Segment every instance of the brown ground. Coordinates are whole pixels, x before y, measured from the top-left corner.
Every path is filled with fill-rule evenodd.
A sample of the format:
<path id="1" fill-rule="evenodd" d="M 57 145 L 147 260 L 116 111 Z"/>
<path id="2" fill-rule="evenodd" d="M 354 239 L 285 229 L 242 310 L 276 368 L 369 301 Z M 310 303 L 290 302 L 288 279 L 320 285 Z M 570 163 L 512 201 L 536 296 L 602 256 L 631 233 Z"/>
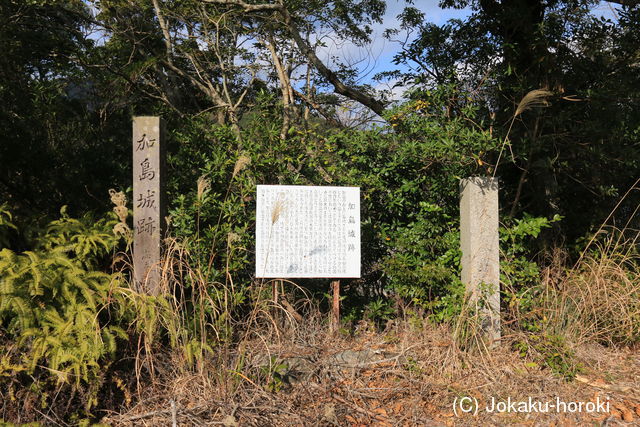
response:
<path id="1" fill-rule="evenodd" d="M 594 344 L 575 345 L 573 362 L 582 364 L 582 370 L 573 381 L 567 381 L 553 373 L 534 357 L 522 357 L 513 348 L 514 336 L 507 336 L 500 347 L 490 352 L 460 350 L 451 339 L 451 332 L 445 327 L 418 327 L 403 323 L 379 332 L 364 324 L 353 335 L 325 333 L 319 325 L 251 338 L 242 348 L 219 357 L 222 362 L 203 365 L 199 374 L 189 373 L 170 367 L 184 365 L 179 358 L 155 364 L 159 373 L 152 385 L 142 385 L 138 394 L 133 384 L 126 391 L 131 403 L 118 414 L 112 413 L 102 421 L 115 425 L 171 425 L 174 417 L 177 425 L 257 425 L 393 426 L 464 425 L 640 425 L 640 349 L 613 349 Z M 553 402 L 558 398 L 565 402 L 609 402 L 609 412 L 600 413 L 551 411 L 547 413 L 488 413 L 483 409 L 492 396 L 499 400 Z M 465 397 L 476 398 L 480 409 L 476 415 L 455 413 L 453 409 L 454 400 Z"/>

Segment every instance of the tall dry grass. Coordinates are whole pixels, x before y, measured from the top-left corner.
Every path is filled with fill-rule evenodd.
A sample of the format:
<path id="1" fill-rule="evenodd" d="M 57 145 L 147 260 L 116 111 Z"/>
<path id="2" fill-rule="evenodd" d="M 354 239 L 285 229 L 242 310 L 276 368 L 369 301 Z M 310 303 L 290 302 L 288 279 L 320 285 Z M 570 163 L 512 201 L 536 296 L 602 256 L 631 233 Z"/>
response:
<path id="1" fill-rule="evenodd" d="M 279 361 L 283 354 L 314 354 L 327 365 L 322 369 L 331 370 L 331 353 L 364 344 L 347 336 L 330 334 L 326 325 L 326 318 L 303 290 L 291 282 L 282 280 L 256 281 L 249 288 L 239 289 L 227 267 L 224 281 L 215 282 L 208 279 L 205 268 L 195 261 L 183 241 L 171 240 L 163 259 L 162 297 L 140 302 L 141 338 L 136 365 L 140 377 L 145 369 L 151 373 L 150 388 L 168 390 L 185 401 L 198 400 L 195 404 L 206 408 L 208 399 L 241 402 L 250 408 L 256 395 L 270 402 L 276 399 L 268 388 L 277 383 Z M 535 311 L 542 314 L 544 332 L 567 338 L 573 345 L 594 342 L 611 345 L 640 343 L 640 255 L 638 249 L 639 232 L 608 230 L 602 230 L 575 266 L 569 269 L 566 258 L 559 256 L 543 274 L 540 297 L 536 301 Z M 520 366 L 513 350 L 506 345 L 499 350 L 490 351 L 482 335 L 477 311 L 468 309 L 453 324 L 433 325 L 420 318 L 425 326 L 417 329 L 406 324 L 391 334 L 373 330 L 371 341 L 386 340 L 387 335 L 405 362 L 393 364 L 393 373 L 410 387 L 437 379 L 445 390 L 453 380 L 477 376 L 477 382 L 501 383 L 513 373 L 507 370 L 496 375 L 495 366 L 515 359 L 516 369 L 531 369 L 531 365 Z M 272 225 L 277 222 L 285 207 L 279 199 L 272 211 Z M 198 201 L 209 191 L 209 183 L 203 177 L 198 183 Z M 236 237 L 229 233 L 226 247 L 231 251 Z M 513 343 L 510 332 L 506 324 L 504 344 Z M 331 373 L 317 381 L 330 384 Z M 159 345 L 162 333 L 170 348 Z M 533 102 L 548 94 L 542 93 L 528 101 Z M 245 161 L 239 161 L 234 169 L 241 170 Z M 139 402 L 145 394 L 139 389 Z"/>
<path id="2" fill-rule="evenodd" d="M 497 172 L 505 147 L 511 148 L 509 137 L 516 118 L 529 109 L 536 107 L 544 107 L 549 106 L 548 98 L 554 94 L 546 89 L 542 88 L 540 89 L 535 89 L 527 93 L 520 101 L 517 106 L 516 110 L 511 118 L 510 124 L 503 140 L 493 172 L 492 177 L 496 177 Z M 513 152 L 511 152 L 512 158 L 514 158 Z"/>
<path id="3" fill-rule="evenodd" d="M 582 256 L 578 264 L 568 269 L 562 265 L 552 265 L 545 273 L 543 283 L 544 289 L 543 308 L 549 327 L 558 334 L 565 335 L 576 343 L 595 342 L 611 345 L 630 345 L 640 342 L 640 253 L 638 245 L 639 231 L 605 229 L 600 232 L 600 238 L 594 242 L 590 251 Z"/>
<path id="4" fill-rule="evenodd" d="M 142 396 L 142 387 L 152 387 L 170 371 L 175 378 L 187 378 L 210 390 L 217 390 L 217 398 L 229 398 L 270 381 L 267 377 L 273 374 L 262 365 L 248 362 L 257 354 L 266 355 L 264 360 L 269 364 L 269 352 L 273 345 L 284 345 L 286 340 L 304 341 L 317 334 L 310 330 L 322 323 L 320 311 L 306 291 L 293 282 L 284 280 L 256 280 L 249 286 L 236 284 L 227 266 L 225 282 L 209 280 L 205 267 L 189 252 L 189 245 L 176 239 L 166 239 L 167 248 L 162 259 L 160 296 L 144 295 L 131 290 L 129 300 L 136 315 L 131 325 L 139 335 L 135 360 L 138 396 Z M 272 300 L 272 287 L 279 287 L 278 301 Z M 233 246 L 234 236 L 228 236 L 228 246 Z"/>
<path id="5" fill-rule="evenodd" d="M 389 411 L 401 399 L 406 409 L 387 418 L 401 420 L 409 416 L 415 421 L 438 412 L 447 413 L 453 397 L 484 390 L 497 390 L 504 395 L 525 396 L 540 390 L 530 390 L 531 379 L 545 385 L 548 396 L 562 393 L 572 387 L 542 363 L 533 363 L 564 347 L 537 347 L 531 340 L 531 352 L 525 359 L 510 345 L 523 336 L 514 337 L 506 326 L 502 347 L 489 351 L 481 335 L 477 313 L 467 310 L 452 324 L 433 325 L 424 319 L 409 321 L 393 320 L 384 332 L 367 325 L 358 327 L 352 335 L 330 333 L 323 313 L 290 281 L 256 281 L 249 293 L 249 302 L 239 310 L 233 306 L 234 282 L 220 283 L 208 281 L 183 244 L 174 241 L 166 255 L 163 278 L 167 302 L 157 320 L 162 328 L 175 336 L 173 349 L 152 345 L 140 353 L 142 367 L 152 366 L 158 375 L 137 393 L 136 406 L 122 409 L 121 414 L 110 419 L 115 425 L 126 425 L 139 417 L 152 422 L 165 422 L 171 418 L 174 406 L 182 423 L 190 416 L 192 426 L 207 422 L 263 425 L 318 423 L 326 422 L 326 407 L 333 405 L 341 411 L 340 421 L 356 407 L 370 423 L 379 419 L 374 411 L 377 404 Z M 589 253 L 573 268 L 567 267 L 567 260 L 561 256 L 544 272 L 541 297 L 536 308 L 545 318 L 544 332 L 564 337 L 574 346 L 593 341 L 606 344 L 629 344 L 640 340 L 640 259 L 637 248 L 638 234 L 610 232 L 595 240 Z M 339 352 L 361 351 L 374 348 L 384 354 L 384 362 L 346 371 L 335 367 L 333 356 Z M 282 376 L 300 357 L 309 360 L 311 375 L 301 383 L 287 384 Z M 272 285 L 279 286 L 279 303 L 271 299 Z M 566 353 L 566 363 L 577 364 L 572 353 Z M 317 395 L 329 402 L 317 408 Z"/>

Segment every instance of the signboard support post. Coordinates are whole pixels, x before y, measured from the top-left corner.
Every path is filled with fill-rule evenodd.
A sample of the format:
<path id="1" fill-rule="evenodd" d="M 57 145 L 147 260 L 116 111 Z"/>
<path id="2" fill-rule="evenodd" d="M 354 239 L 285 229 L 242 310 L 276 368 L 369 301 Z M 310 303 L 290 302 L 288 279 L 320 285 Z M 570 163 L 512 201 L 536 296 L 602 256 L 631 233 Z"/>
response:
<path id="1" fill-rule="evenodd" d="M 272 292 L 273 308 L 273 312 L 274 320 L 278 321 L 278 315 L 279 309 L 278 311 L 279 299 L 279 292 L 278 287 L 282 288 L 283 284 L 282 280 L 276 279 L 272 281 Z"/>
<path id="2" fill-rule="evenodd" d="M 272 296 L 274 304 L 275 305 L 279 304 L 278 303 L 278 286 L 280 281 L 278 280 L 274 280 L 272 283 Z"/>
<path id="3" fill-rule="evenodd" d="M 331 322 L 331 326 L 330 330 L 333 332 L 337 332 L 339 330 L 340 322 L 340 280 L 334 280 L 331 282 L 332 294 L 333 297 L 332 302 L 332 312 L 331 310 L 332 317 Z"/>

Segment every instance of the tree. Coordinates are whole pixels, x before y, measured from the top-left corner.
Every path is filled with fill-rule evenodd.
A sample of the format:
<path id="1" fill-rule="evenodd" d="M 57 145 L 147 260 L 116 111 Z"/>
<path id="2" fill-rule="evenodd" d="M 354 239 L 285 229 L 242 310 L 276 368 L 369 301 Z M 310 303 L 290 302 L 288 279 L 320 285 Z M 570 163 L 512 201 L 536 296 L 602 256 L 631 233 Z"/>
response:
<path id="1" fill-rule="evenodd" d="M 83 210 L 94 208 L 101 205 L 107 189 L 118 181 L 123 168 L 119 165 L 122 161 L 120 147 L 112 143 L 118 137 L 118 121 L 105 122 L 102 113 L 106 113 L 98 77 L 82 65 L 81 60 L 94 48 L 94 42 L 89 38 L 86 24 L 90 12 L 82 2 L 73 0 L 9 1 L 0 3 L 0 44 L 3 54 L 0 60 L 0 101 L 3 106 L 0 116 L 0 126 L 3 131 L 3 141 L 0 145 L 0 199 L 7 201 L 18 214 L 28 212 L 39 216 L 56 212 L 64 203 Z"/>
<path id="2" fill-rule="evenodd" d="M 640 95 L 637 69 L 639 12 L 638 6 L 619 9 L 619 22 L 595 17 L 590 12 L 591 2 L 575 1 L 506 0 L 499 3 L 493 0 L 463 1 L 442 1 L 444 7 L 472 7 L 473 13 L 469 18 L 437 26 L 426 22 L 416 9 L 407 8 L 401 17 L 405 30 L 418 32 L 416 38 L 402 45 L 395 62 L 413 67 L 408 73 L 393 72 L 385 75 L 401 78 L 413 91 L 413 98 L 423 98 L 428 89 L 445 84 L 453 85 L 468 95 L 451 100 L 447 112 L 453 114 L 467 103 L 475 103 L 484 113 L 479 122 L 504 140 L 506 156 L 501 156 L 501 165 L 496 165 L 498 154 L 485 155 L 484 160 L 493 166 L 490 174 L 498 173 L 502 180 L 505 213 L 512 216 L 525 212 L 543 216 L 563 215 L 567 226 L 548 234 L 549 240 L 578 237 L 605 219 L 619 198 L 635 181 L 640 160 L 637 149 L 640 121 L 638 106 Z M 550 93 L 536 105 L 515 114 L 518 103 L 533 89 L 544 89 Z"/>
<path id="3" fill-rule="evenodd" d="M 214 111 L 218 123 L 229 123 L 241 141 L 240 121 L 256 92 L 266 84 L 272 91 L 279 87 L 283 108 L 281 137 L 285 138 L 298 103 L 323 113 L 323 109 L 315 93 L 310 91 L 311 73 L 332 85 L 334 92 L 364 105 L 379 114 L 384 110 L 384 104 L 365 89 L 348 83 L 342 75 L 326 66 L 316 54 L 316 45 L 321 41 L 312 39 L 322 28 L 332 30 L 336 36 L 362 43 L 369 41 L 369 23 L 382 17 L 385 4 L 380 0 L 348 0 L 299 2 L 249 3 L 238 0 L 210 0 L 134 2 L 108 0 L 94 3 L 100 10 L 97 19 L 109 34 L 108 47 L 129 50 L 128 60 L 117 71 L 177 111 L 186 112 L 195 105 L 185 101 L 185 94 L 195 89 L 201 96 L 196 109 Z M 309 67 L 305 77 L 293 77 L 293 70 L 304 65 Z M 132 62 L 139 65 L 130 68 Z"/>

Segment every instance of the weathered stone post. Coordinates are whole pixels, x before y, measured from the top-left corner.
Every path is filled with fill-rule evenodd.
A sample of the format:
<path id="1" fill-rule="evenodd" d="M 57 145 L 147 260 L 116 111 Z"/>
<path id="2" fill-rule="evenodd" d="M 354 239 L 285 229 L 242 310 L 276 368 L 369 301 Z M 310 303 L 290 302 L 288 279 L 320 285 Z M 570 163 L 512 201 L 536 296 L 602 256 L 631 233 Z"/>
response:
<path id="1" fill-rule="evenodd" d="M 461 180 L 460 187 L 460 227 L 462 258 L 462 282 L 466 285 L 467 293 L 470 297 L 470 303 L 477 308 L 476 312 L 480 315 L 481 326 L 490 346 L 496 345 L 501 337 L 500 322 L 500 284 L 499 251 L 498 179 L 488 177 L 473 177 Z"/>
<path id="2" fill-rule="evenodd" d="M 155 295 L 160 292 L 161 264 L 161 242 L 164 231 L 164 209 L 165 205 L 164 180 L 165 157 L 164 138 L 164 127 L 160 117 L 133 117 L 133 233 L 134 237 L 133 250 L 133 273 L 135 285 L 138 291 L 145 292 Z"/>

